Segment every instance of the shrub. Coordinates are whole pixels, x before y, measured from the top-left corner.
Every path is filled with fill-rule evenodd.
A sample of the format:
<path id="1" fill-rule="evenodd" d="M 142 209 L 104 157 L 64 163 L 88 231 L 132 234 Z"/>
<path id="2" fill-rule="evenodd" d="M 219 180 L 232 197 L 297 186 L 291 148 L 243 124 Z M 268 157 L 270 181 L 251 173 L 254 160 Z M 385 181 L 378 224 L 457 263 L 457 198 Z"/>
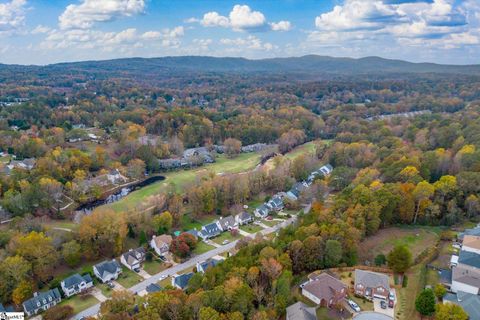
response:
<path id="1" fill-rule="evenodd" d="M 65 305 L 60 306 L 60 304 L 49 309 L 44 313 L 43 318 L 45 320 L 64 320 L 68 319 L 73 316 L 73 309 L 71 306 Z"/>
<path id="2" fill-rule="evenodd" d="M 405 275 L 403 277 L 402 287 L 404 288 L 408 286 L 408 277 L 409 276 Z"/>

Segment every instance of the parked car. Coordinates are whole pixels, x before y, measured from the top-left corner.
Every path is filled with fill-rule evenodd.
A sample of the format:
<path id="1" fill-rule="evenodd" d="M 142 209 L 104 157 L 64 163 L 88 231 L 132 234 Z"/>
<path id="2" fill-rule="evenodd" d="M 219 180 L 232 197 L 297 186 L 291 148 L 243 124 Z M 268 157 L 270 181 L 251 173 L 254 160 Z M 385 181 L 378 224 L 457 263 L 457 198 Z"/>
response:
<path id="1" fill-rule="evenodd" d="M 348 303 L 351 308 L 356 312 L 360 312 L 361 310 L 357 303 L 352 300 L 347 300 Z"/>
<path id="2" fill-rule="evenodd" d="M 116 286 L 115 285 L 113 282 L 107 282 L 107 286 L 112 289 Z"/>
<path id="3" fill-rule="evenodd" d="M 161 276 L 159 278 L 160 281 L 165 279 L 168 277 L 165 275 Z"/>
<path id="4" fill-rule="evenodd" d="M 381 308 L 383 309 L 387 309 L 387 305 L 385 301 L 386 300 L 381 300 L 380 303 Z"/>
<path id="5" fill-rule="evenodd" d="M 221 243 L 224 245 L 228 244 L 230 241 L 229 240 L 225 240 Z"/>
<path id="6" fill-rule="evenodd" d="M 270 221 L 273 220 L 273 217 L 269 216 L 267 218 L 266 216 L 266 220 Z"/>
<path id="7" fill-rule="evenodd" d="M 139 273 L 140 271 L 140 269 L 139 268 L 135 268 L 134 270 L 133 268 L 134 272 Z"/>
<path id="8" fill-rule="evenodd" d="M 391 291 L 389 294 L 389 300 L 395 301 L 395 296 L 393 292 Z"/>
<path id="9" fill-rule="evenodd" d="M 394 300 L 389 299 L 388 303 L 388 307 L 390 308 L 394 308 Z"/>

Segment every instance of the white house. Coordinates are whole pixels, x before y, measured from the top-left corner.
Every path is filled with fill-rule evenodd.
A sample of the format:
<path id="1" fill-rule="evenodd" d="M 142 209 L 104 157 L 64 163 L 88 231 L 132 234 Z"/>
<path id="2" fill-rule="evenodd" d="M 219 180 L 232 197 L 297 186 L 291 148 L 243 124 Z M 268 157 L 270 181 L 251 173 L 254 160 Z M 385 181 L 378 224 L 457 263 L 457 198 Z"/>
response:
<path id="1" fill-rule="evenodd" d="M 61 281 L 61 287 L 66 297 L 69 297 L 80 293 L 87 290 L 93 286 L 93 281 L 89 274 L 81 275 L 77 273 Z"/>
<path id="2" fill-rule="evenodd" d="M 235 216 L 235 219 L 238 225 L 245 225 L 250 223 L 253 222 L 253 218 L 248 212 L 244 211 Z"/>
<path id="3" fill-rule="evenodd" d="M 169 252 L 170 246 L 173 240 L 172 236 L 163 234 L 164 235 L 156 236 L 154 235 L 151 240 L 150 243 L 151 248 L 159 255 L 162 256 Z"/>
<path id="4" fill-rule="evenodd" d="M 35 292 L 33 297 L 23 302 L 23 308 L 27 316 L 32 316 L 40 312 L 45 311 L 52 307 L 61 302 L 61 296 L 58 288 L 54 288 L 45 292 Z"/>
<path id="5" fill-rule="evenodd" d="M 95 275 L 98 279 L 104 283 L 117 279 L 119 275 L 122 271 L 121 267 L 115 259 L 111 260 L 110 260 L 102 262 L 93 266 L 93 270 Z"/>
<path id="6" fill-rule="evenodd" d="M 145 249 L 142 247 L 140 247 L 136 249 L 131 249 L 127 252 L 121 255 L 120 260 L 121 263 L 131 270 L 136 270 L 140 269 L 142 263 L 145 261 L 146 253 Z"/>

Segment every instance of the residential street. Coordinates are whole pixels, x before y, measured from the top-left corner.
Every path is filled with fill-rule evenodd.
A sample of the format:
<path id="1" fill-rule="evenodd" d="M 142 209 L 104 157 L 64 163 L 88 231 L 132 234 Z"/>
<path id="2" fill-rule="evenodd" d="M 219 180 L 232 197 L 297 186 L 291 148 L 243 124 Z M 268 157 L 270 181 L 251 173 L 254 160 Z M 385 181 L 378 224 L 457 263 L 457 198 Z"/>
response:
<path id="1" fill-rule="evenodd" d="M 153 283 L 157 283 L 162 278 L 174 275 L 176 273 L 189 268 L 193 268 L 198 263 L 207 260 L 230 250 L 234 248 L 239 239 L 230 243 L 211 250 L 203 254 L 193 257 L 184 263 L 178 264 L 172 267 L 152 276 L 128 289 L 130 292 L 137 293 L 145 290 L 147 286 Z M 259 232 L 265 235 L 275 232 L 291 224 L 296 220 L 296 216 L 292 216 L 292 217 L 273 227 L 268 227 L 260 231 Z M 99 303 L 81 312 L 72 318 L 78 320 L 86 317 L 95 316 L 100 311 L 100 303 Z M 256 233 L 250 236 L 255 237 Z"/>

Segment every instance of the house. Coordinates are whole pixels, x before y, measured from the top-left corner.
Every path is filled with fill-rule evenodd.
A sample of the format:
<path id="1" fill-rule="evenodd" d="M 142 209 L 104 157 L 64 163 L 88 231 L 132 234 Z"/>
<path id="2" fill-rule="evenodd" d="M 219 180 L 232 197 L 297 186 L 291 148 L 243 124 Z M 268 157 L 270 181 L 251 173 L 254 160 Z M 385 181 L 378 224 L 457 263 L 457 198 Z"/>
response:
<path id="1" fill-rule="evenodd" d="M 124 176 L 122 175 L 118 169 L 114 169 L 107 173 L 106 177 L 110 184 L 116 184 L 125 183 L 129 180 Z"/>
<path id="2" fill-rule="evenodd" d="M 361 296 L 369 298 L 374 298 L 387 299 L 390 291 L 390 285 L 389 276 L 385 274 L 357 269 L 355 271 L 355 282 L 354 286 L 355 294 Z"/>
<path id="3" fill-rule="evenodd" d="M 255 209 L 254 213 L 256 217 L 263 218 L 267 217 L 270 211 L 270 209 L 264 204 L 262 204 L 262 205 Z"/>
<path id="4" fill-rule="evenodd" d="M 199 235 L 199 233 L 196 229 L 192 229 L 185 232 L 189 234 L 190 234 L 196 238 L 194 239 L 198 239 Z"/>
<path id="5" fill-rule="evenodd" d="M 480 236 L 470 235 L 465 235 L 463 239 L 463 242 L 461 250 L 464 251 L 472 252 L 473 253 L 480 254 Z"/>
<path id="6" fill-rule="evenodd" d="M 343 301 L 347 294 L 347 286 L 341 281 L 337 279 L 331 275 L 327 273 L 322 273 L 316 276 L 311 280 L 304 284 L 302 288 L 302 295 L 306 297 L 313 302 L 318 305 L 325 307 L 330 307 L 334 306 Z"/>
<path id="7" fill-rule="evenodd" d="M 198 148 L 192 148 L 184 150 L 183 157 L 183 158 L 189 162 L 194 163 L 200 162 L 201 163 L 213 163 L 216 161 L 215 160 L 211 153 L 210 153 L 206 147 L 200 147 Z"/>
<path id="8" fill-rule="evenodd" d="M 220 219 L 217 223 L 219 228 L 223 231 L 229 231 L 238 227 L 238 223 L 234 220 L 236 219 L 231 215 Z"/>
<path id="9" fill-rule="evenodd" d="M 77 294 L 81 293 L 85 291 L 93 286 L 93 281 L 90 275 L 86 274 L 82 276 L 77 273 L 61 281 L 61 287 L 63 292 L 66 297 L 70 297 Z"/>
<path id="10" fill-rule="evenodd" d="M 180 275 L 172 276 L 172 286 L 179 289 L 184 290 L 188 285 L 188 283 L 191 278 L 194 274 L 195 273 L 192 272 L 188 273 Z"/>
<path id="11" fill-rule="evenodd" d="M 197 263 L 196 266 L 197 272 L 205 273 L 208 268 L 216 266 L 221 261 L 214 259 L 209 259 L 209 260 L 202 262 Z"/>
<path id="12" fill-rule="evenodd" d="M 0 313 L 3 312 L 14 312 L 14 308 L 11 306 L 4 307 L 0 302 Z"/>
<path id="13" fill-rule="evenodd" d="M 466 235 L 480 236 L 480 227 L 478 224 L 476 227 L 471 229 L 467 229 L 463 232 L 458 234 L 457 237 L 457 238 L 461 243 Z"/>
<path id="14" fill-rule="evenodd" d="M 161 234 L 163 235 L 155 236 L 155 234 L 150 242 L 151 249 L 152 248 L 158 255 L 163 256 L 167 253 L 168 253 L 173 239 L 171 235 Z"/>
<path id="15" fill-rule="evenodd" d="M 162 287 L 155 283 L 150 283 L 152 284 L 149 284 L 146 288 L 147 293 L 151 293 L 158 292 L 162 290 Z"/>
<path id="16" fill-rule="evenodd" d="M 116 280 L 121 272 L 122 272 L 122 268 L 121 267 L 115 259 L 111 260 L 107 260 L 93 266 L 93 270 L 96 277 L 103 283 L 110 282 L 108 281 Z"/>
<path id="17" fill-rule="evenodd" d="M 244 211 L 235 216 L 235 219 L 238 225 L 245 225 L 250 223 L 253 222 L 253 218 L 248 212 Z"/>
<path id="18" fill-rule="evenodd" d="M 121 263 L 131 270 L 136 270 L 140 269 L 142 263 L 145 261 L 146 253 L 145 249 L 142 247 L 140 247 L 136 249 L 131 249 L 127 252 L 121 255 L 120 260 Z"/>
<path id="19" fill-rule="evenodd" d="M 297 302 L 297 303 L 290 305 L 286 310 L 286 320 L 315 320 L 317 319 L 316 312 L 316 308 L 312 307 L 308 307 L 307 305 L 302 302 Z"/>
<path id="20" fill-rule="evenodd" d="M 464 310 L 469 316 L 469 319 L 480 319 L 480 296 L 478 295 L 460 291 L 456 294 L 448 293 L 443 297 L 443 303 L 453 303 L 461 306 Z"/>
<path id="21" fill-rule="evenodd" d="M 329 164 L 326 165 L 321 167 L 319 170 L 324 176 L 326 176 L 330 175 L 333 170 L 333 167 Z"/>
<path id="22" fill-rule="evenodd" d="M 299 182 L 295 184 L 294 185 L 287 193 L 287 197 L 293 201 L 299 200 L 298 199 L 303 191 L 308 187 L 308 184 L 305 182 Z"/>
<path id="23" fill-rule="evenodd" d="M 9 175 L 13 169 L 16 169 L 31 170 L 35 167 L 36 161 L 36 159 L 32 158 L 25 158 L 27 159 L 19 160 L 10 160 L 9 164 L 5 165 L 3 169 L 5 174 Z"/>
<path id="24" fill-rule="evenodd" d="M 480 290 L 480 255 L 472 252 L 465 251 L 461 251 L 458 260 L 458 264 L 452 268 L 452 280 L 451 291 L 455 293 L 461 291 L 473 294 L 479 294 Z"/>
<path id="25" fill-rule="evenodd" d="M 267 204 L 272 210 L 279 211 L 283 209 L 284 207 L 283 201 L 281 197 L 279 196 L 274 196 Z"/>
<path id="26" fill-rule="evenodd" d="M 28 315 L 26 316 L 31 316 L 43 311 L 45 311 L 61 302 L 61 296 L 58 288 L 54 288 L 54 289 L 43 292 L 35 292 L 33 297 L 23 302 L 23 306 L 24 312 Z"/>
<path id="27" fill-rule="evenodd" d="M 219 227 L 217 222 L 213 222 L 202 227 L 200 233 L 199 231 L 199 236 L 204 240 L 212 238 L 217 236 L 221 234 L 222 230 Z"/>

